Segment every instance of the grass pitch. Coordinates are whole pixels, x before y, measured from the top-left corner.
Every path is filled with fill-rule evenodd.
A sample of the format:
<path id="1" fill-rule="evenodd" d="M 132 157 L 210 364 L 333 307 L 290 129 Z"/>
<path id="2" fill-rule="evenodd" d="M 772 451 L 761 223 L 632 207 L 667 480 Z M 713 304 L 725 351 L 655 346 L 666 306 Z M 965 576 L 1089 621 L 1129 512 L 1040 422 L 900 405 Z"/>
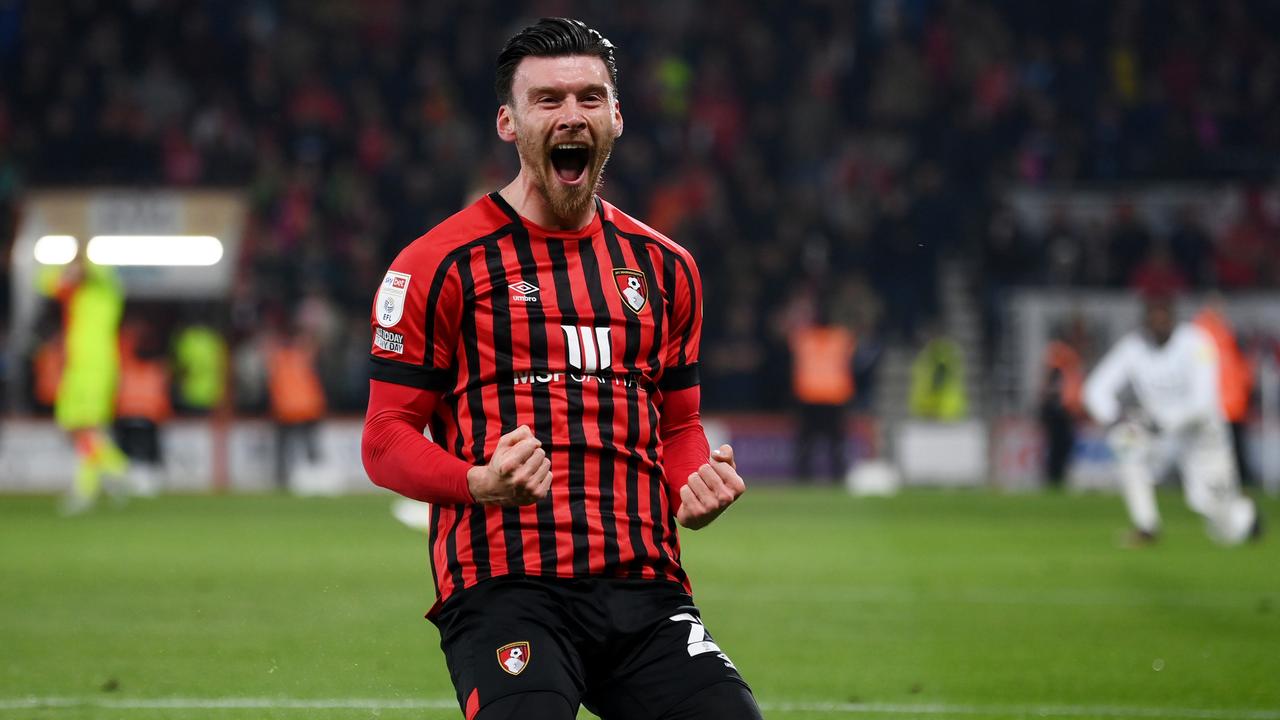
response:
<path id="1" fill-rule="evenodd" d="M 1280 718 L 1280 537 L 1233 550 L 1214 546 L 1174 493 L 1161 496 L 1167 530 L 1160 546 L 1136 551 L 1117 548 L 1125 521 L 1118 497 L 925 492 L 888 499 L 852 499 L 834 490 L 757 490 L 706 531 L 684 534 L 685 561 L 708 626 L 753 686 L 769 718 Z M 321 499 L 242 497 L 167 497 L 62 520 L 51 498 L 0 497 L 0 718 L 458 718 L 434 627 L 421 618 L 432 599 L 424 538 L 391 520 L 388 496 Z M 1269 517 L 1280 522 L 1280 502 L 1262 502 Z"/>

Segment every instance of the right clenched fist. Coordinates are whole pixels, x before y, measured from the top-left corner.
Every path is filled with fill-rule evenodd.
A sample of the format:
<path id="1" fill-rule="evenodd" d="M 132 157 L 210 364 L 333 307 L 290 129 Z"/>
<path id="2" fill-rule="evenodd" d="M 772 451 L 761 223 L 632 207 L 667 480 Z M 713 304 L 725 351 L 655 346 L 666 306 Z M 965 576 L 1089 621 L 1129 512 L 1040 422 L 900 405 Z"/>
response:
<path id="1" fill-rule="evenodd" d="M 552 479 L 550 461 L 538 440 L 527 426 L 522 425 L 500 438 L 488 465 L 472 467 L 468 474 L 468 487 L 476 502 L 512 506 L 532 504 L 545 497 L 550 490 Z"/>

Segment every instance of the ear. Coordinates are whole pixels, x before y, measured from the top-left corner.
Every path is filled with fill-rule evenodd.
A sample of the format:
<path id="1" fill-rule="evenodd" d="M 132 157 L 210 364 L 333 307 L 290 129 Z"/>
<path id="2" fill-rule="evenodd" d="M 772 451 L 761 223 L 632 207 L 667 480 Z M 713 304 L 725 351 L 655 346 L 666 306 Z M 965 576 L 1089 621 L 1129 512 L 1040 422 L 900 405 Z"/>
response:
<path id="1" fill-rule="evenodd" d="M 496 119 L 496 128 L 497 134 L 501 140 L 508 143 L 512 143 L 516 142 L 516 138 L 515 123 L 511 108 L 507 103 L 499 106 Z"/>
<path id="2" fill-rule="evenodd" d="M 614 138 L 617 139 L 623 133 L 624 123 L 622 114 L 620 108 L 620 102 L 616 98 L 613 102 L 613 109 L 615 129 L 614 130 Z"/>

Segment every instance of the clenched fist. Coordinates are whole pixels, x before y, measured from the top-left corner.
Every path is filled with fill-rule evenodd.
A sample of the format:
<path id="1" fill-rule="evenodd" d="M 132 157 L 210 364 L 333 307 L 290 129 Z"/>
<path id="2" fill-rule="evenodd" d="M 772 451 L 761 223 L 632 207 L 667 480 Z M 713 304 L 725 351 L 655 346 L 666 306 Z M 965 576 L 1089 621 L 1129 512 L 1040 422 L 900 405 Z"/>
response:
<path id="1" fill-rule="evenodd" d="M 538 440 L 527 426 L 522 425 L 500 438 L 488 464 L 484 466 L 474 466 L 468 473 L 468 487 L 476 502 L 497 504 L 503 506 L 516 506 L 532 504 L 547 496 L 553 479 L 550 461 Z"/>
<path id="2" fill-rule="evenodd" d="M 737 473 L 732 448 L 726 444 L 714 451 L 708 463 L 701 466 L 698 471 L 689 475 L 688 482 L 680 491 L 681 504 L 675 518 L 682 526 L 694 530 L 704 527 L 716 518 L 746 491 L 744 480 Z"/>

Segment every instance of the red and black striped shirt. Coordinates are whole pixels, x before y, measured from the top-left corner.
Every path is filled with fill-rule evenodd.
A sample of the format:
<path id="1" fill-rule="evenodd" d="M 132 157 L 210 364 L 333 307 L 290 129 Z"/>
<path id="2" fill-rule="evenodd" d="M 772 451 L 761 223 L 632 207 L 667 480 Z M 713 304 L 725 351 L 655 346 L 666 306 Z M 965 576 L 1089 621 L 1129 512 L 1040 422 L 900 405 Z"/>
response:
<path id="1" fill-rule="evenodd" d="M 442 392 L 429 426 L 434 442 L 471 464 L 486 464 L 500 437 L 523 424 L 532 429 L 549 456 L 555 477 L 550 495 L 534 505 L 514 507 L 474 504 L 432 505 L 431 556 L 438 606 L 453 593 L 495 575 L 520 574 L 576 578 L 598 576 L 671 580 L 689 587 L 680 563 L 675 521 L 664 483 L 663 449 L 658 433 L 660 393 L 696 386 L 701 326 L 701 282 L 695 263 L 685 249 L 601 200 L 590 226 L 573 232 L 551 231 L 523 219 L 495 192 L 448 219 L 401 251 L 384 279 L 373 308 L 373 379 Z"/>

